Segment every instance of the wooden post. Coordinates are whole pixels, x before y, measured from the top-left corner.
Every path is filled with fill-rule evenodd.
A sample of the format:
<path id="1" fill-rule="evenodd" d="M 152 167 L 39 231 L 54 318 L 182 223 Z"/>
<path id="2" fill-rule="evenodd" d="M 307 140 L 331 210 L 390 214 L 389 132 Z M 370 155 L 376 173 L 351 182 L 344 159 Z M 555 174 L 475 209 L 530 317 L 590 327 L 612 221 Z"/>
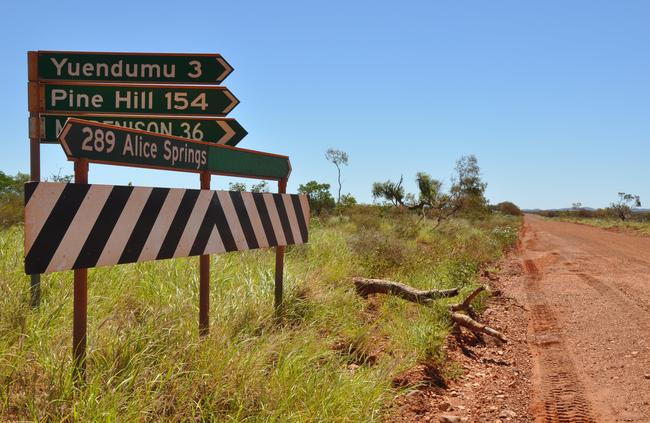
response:
<path id="1" fill-rule="evenodd" d="M 274 303 L 276 311 L 279 310 L 282 304 L 283 294 L 283 275 L 284 259 L 286 247 L 284 246 L 278 246 L 276 249 L 275 282 Z M 282 194 L 286 193 L 287 180 L 286 178 L 278 181 L 278 192 Z"/>
<path id="2" fill-rule="evenodd" d="M 40 135 L 41 131 L 40 118 L 38 111 L 40 107 L 40 96 L 37 83 L 38 79 L 38 57 L 37 52 L 30 51 L 28 54 L 28 97 L 29 122 L 30 156 L 30 181 L 40 181 Z M 35 308 L 39 306 L 41 294 L 40 285 L 40 274 L 30 275 L 31 307 Z"/>
<path id="3" fill-rule="evenodd" d="M 202 255 L 199 257 L 200 273 L 199 302 L 199 335 L 203 337 L 209 334 L 209 304 L 210 300 L 209 296 L 210 288 L 210 255 Z M 202 172 L 200 175 L 200 185 L 201 189 L 210 189 L 211 175 L 209 172 Z"/>
<path id="4" fill-rule="evenodd" d="M 85 380 L 86 362 L 85 364 L 86 352 L 87 326 L 87 269 L 78 269 L 74 271 L 74 289 L 73 312 L 73 355 L 74 359 L 75 373 L 79 380 Z M 87 159 L 77 159 L 74 165 L 75 179 L 75 183 L 84 184 L 88 184 L 88 171 L 89 167 Z"/>

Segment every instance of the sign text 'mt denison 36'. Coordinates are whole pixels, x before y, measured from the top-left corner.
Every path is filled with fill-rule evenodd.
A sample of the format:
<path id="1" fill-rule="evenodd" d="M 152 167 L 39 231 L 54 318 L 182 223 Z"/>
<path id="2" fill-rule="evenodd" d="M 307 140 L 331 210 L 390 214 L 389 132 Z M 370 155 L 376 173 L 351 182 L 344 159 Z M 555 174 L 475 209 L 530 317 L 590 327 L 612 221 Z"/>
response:
<path id="1" fill-rule="evenodd" d="M 50 143 L 58 143 L 58 137 L 69 117 L 75 117 L 81 119 L 146 131 L 226 145 L 236 146 L 247 134 L 247 132 L 236 120 L 229 118 L 183 117 L 170 117 L 119 115 L 94 115 L 90 114 L 84 115 L 72 115 L 68 114 L 54 115 L 42 114 L 41 119 L 41 142 Z"/>

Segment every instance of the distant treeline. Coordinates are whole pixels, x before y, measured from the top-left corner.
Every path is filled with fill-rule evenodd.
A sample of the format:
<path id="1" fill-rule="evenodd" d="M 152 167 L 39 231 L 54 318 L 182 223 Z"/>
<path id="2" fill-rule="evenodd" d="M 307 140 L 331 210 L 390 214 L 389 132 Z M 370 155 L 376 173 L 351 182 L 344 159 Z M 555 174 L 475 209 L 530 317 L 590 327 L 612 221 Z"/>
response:
<path id="1" fill-rule="evenodd" d="M 371 193 L 375 204 L 371 206 L 358 205 L 356 199 L 350 194 L 341 194 L 340 173 L 340 166 L 348 162 L 347 153 L 331 149 L 327 153 L 327 159 L 337 165 L 339 180 L 336 200 L 332 194 L 330 184 L 313 181 L 298 185 L 298 193 L 308 195 L 312 214 L 317 215 L 339 214 L 352 208 L 375 207 L 400 209 L 420 216 L 420 221 L 433 220 L 436 227 L 445 220 L 456 217 L 471 219 L 483 219 L 494 213 L 518 216 L 522 215 L 522 211 L 514 203 L 506 201 L 495 205 L 490 205 L 485 195 L 487 184 L 482 178 L 477 158 L 473 155 L 461 157 L 457 162 L 449 187 L 445 189 L 442 180 L 436 179 L 425 172 L 417 172 L 415 179 L 417 186 L 417 192 L 413 193 L 406 192 L 403 184 L 404 178 L 400 177 L 399 181 L 374 182 Z M 11 176 L 0 171 L 0 228 L 10 227 L 23 221 L 24 184 L 29 180 L 29 175 L 22 173 Z M 270 186 L 263 181 L 250 187 L 243 183 L 231 183 L 229 189 L 235 191 L 269 192 Z M 45 180 L 60 182 L 71 182 L 72 175 L 53 175 Z"/>
<path id="2" fill-rule="evenodd" d="M 551 218 L 575 218 L 598 219 L 619 219 L 620 217 L 618 211 L 609 207 L 608 208 L 590 209 L 583 208 L 579 209 L 549 210 L 535 210 L 527 211 L 527 213 L 535 214 Z M 644 222 L 650 222 L 650 211 L 636 211 L 632 210 L 626 218 L 625 220 Z"/>

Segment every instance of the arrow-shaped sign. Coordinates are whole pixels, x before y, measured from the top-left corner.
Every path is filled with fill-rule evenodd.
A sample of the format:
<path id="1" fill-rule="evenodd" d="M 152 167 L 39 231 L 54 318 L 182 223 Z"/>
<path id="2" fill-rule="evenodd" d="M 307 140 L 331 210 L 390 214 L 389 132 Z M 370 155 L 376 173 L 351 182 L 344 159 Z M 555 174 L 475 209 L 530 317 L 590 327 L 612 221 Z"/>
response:
<path id="1" fill-rule="evenodd" d="M 41 115 L 41 142 L 48 143 L 58 143 L 58 136 L 62 130 L 68 118 L 71 117 L 113 125 L 186 138 L 226 145 L 235 146 L 247 135 L 247 131 L 234 119 L 228 118 L 210 118 L 136 116 L 104 115 L 77 115 L 73 116 L 61 115 Z"/>
<path id="2" fill-rule="evenodd" d="M 30 90 L 39 89 L 41 103 L 37 109 L 29 112 L 60 112 L 80 114 L 129 114 L 160 115 L 193 115 L 221 117 L 226 115 L 240 102 L 226 87 L 216 86 L 151 85 L 143 84 L 115 84 L 67 83 L 30 83 Z"/>
<path id="3" fill-rule="evenodd" d="M 220 54 L 152 53 L 76 52 L 54 51 L 38 51 L 38 76 L 29 80 L 56 81 L 116 82 L 186 83 L 195 84 L 219 84 L 234 70 Z"/>
<path id="4" fill-rule="evenodd" d="M 84 158 L 96 163 L 195 172 L 209 172 L 213 174 L 275 180 L 280 180 L 288 177 L 291 171 L 291 166 L 288 157 L 274 154 L 202 142 L 184 138 L 164 135 L 128 128 L 71 118 L 67 122 L 59 136 L 59 140 L 69 160 Z"/>

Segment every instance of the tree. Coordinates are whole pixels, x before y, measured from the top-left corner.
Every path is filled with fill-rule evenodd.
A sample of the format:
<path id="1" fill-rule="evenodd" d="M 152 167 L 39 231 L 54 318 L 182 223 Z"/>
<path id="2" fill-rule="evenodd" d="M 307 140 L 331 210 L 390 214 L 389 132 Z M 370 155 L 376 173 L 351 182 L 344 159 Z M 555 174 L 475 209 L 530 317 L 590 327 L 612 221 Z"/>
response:
<path id="1" fill-rule="evenodd" d="M 452 185 L 450 189 L 450 195 L 453 201 L 457 202 L 456 208 L 470 216 L 484 213 L 488 211 L 487 204 L 487 200 L 484 195 L 487 184 L 481 178 L 477 158 L 473 155 L 463 156 L 456 162 L 455 174 L 452 180 Z"/>
<path id="2" fill-rule="evenodd" d="M 269 192 L 269 187 L 267 181 L 262 181 L 252 185 L 250 191 L 254 193 Z M 241 182 L 232 183 L 232 181 L 229 185 L 229 190 L 232 191 L 244 192 L 248 190 L 246 184 Z"/>
<path id="3" fill-rule="evenodd" d="M 388 180 L 384 182 L 377 182 L 373 183 L 372 192 L 373 199 L 383 199 L 388 202 L 389 202 L 395 206 L 404 206 L 405 191 L 402 185 L 403 181 L 403 176 L 401 176 L 399 182 L 397 183 Z"/>
<path id="4" fill-rule="evenodd" d="M 424 203 L 430 205 L 435 204 L 439 199 L 441 194 L 442 182 L 438 180 L 434 179 L 428 174 L 424 172 L 418 172 L 416 175 L 416 181 L 419 191 L 419 199 L 420 203 Z"/>
<path id="5" fill-rule="evenodd" d="M 243 192 L 247 190 L 245 183 L 238 182 L 232 183 L 233 182 L 229 183 L 229 189 L 230 191 L 234 191 Z"/>
<path id="6" fill-rule="evenodd" d="M 623 221 L 627 220 L 631 216 L 632 208 L 641 207 L 640 196 L 636 195 L 619 192 L 618 194 L 619 198 L 617 202 L 610 203 L 610 208 L 615 214 L 618 217 Z"/>
<path id="7" fill-rule="evenodd" d="M 418 204 L 415 205 L 415 208 L 420 208 L 422 212 L 422 218 L 426 218 L 427 209 L 439 209 L 444 199 L 441 191 L 442 187 L 442 182 L 433 178 L 428 174 L 424 172 L 418 172 L 416 175 L 416 182 L 419 191 Z"/>
<path id="8" fill-rule="evenodd" d="M 327 160 L 334 164 L 336 166 L 338 173 L 338 190 L 337 203 L 340 203 L 341 199 L 341 165 L 348 165 L 348 156 L 346 152 L 339 150 L 329 148 L 326 152 L 325 156 Z"/>
<path id="9" fill-rule="evenodd" d="M 269 187 L 267 181 L 262 181 L 257 184 L 252 185 L 251 190 L 251 192 L 256 193 L 269 192 Z"/>
<path id="10" fill-rule="evenodd" d="M 60 183 L 69 183 L 73 181 L 74 177 L 74 175 L 61 175 L 59 169 L 59 173 L 55 175 L 53 174 L 48 178 L 44 179 L 47 181 L 55 182 Z"/>
<path id="11" fill-rule="evenodd" d="M 303 185 L 302 183 L 298 188 L 298 193 L 308 195 L 311 210 L 315 215 L 333 209 L 335 205 L 334 199 L 330 192 L 330 184 L 320 183 L 312 180 Z"/>
<path id="12" fill-rule="evenodd" d="M 403 175 L 397 183 L 389 180 L 384 182 L 376 182 L 373 184 L 372 193 L 374 199 L 381 199 L 395 206 L 405 207 L 411 210 L 419 210 L 421 214 L 421 220 L 425 219 L 429 211 L 433 213 L 437 219 L 438 223 L 456 213 L 452 208 L 452 204 L 450 196 L 442 192 L 442 182 L 432 178 L 429 174 L 422 172 L 418 172 L 416 176 L 416 182 L 419 192 L 418 197 L 410 193 L 405 193 L 403 186 Z"/>
<path id="13" fill-rule="evenodd" d="M 29 176 L 30 175 L 18 172 L 15 176 L 6 175 L 4 172 L 0 171 L 0 194 L 4 194 L 17 195 L 22 196 L 24 188 L 24 184 L 29 180 Z"/>
<path id="14" fill-rule="evenodd" d="M 487 184 L 481 180 L 480 171 L 476 157 L 472 155 L 461 157 L 456 164 L 456 173 L 452 179 L 452 185 L 448 193 L 443 192 L 443 183 L 424 172 L 418 172 L 415 177 L 419 193 L 417 197 L 410 193 L 406 193 L 402 185 L 403 175 L 397 183 L 389 180 L 382 182 L 374 182 L 372 189 L 372 195 L 374 199 L 381 199 L 395 206 L 405 207 L 411 210 L 420 210 L 422 220 L 426 218 L 428 213 L 432 214 L 437 220 L 436 227 L 444 220 L 463 212 L 472 217 L 489 212 L 488 202 L 484 195 Z"/>
<path id="15" fill-rule="evenodd" d="M 427 218 L 427 212 L 429 209 L 437 220 L 436 227 L 444 220 L 456 214 L 459 208 L 459 203 L 453 201 L 453 199 L 449 194 L 445 194 L 442 190 L 442 182 L 433 178 L 428 174 L 424 172 L 418 172 L 416 175 L 416 181 L 419 191 L 419 203 L 410 208 L 421 208 L 422 212 L 422 219 Z"/>
<path id="16" fill-rule="evenodd" d="M 575 210 L 580 210 L 582 207 L 582 203 L 580 202 L 576 202 L 572 203 L 572 209 Z"/>

